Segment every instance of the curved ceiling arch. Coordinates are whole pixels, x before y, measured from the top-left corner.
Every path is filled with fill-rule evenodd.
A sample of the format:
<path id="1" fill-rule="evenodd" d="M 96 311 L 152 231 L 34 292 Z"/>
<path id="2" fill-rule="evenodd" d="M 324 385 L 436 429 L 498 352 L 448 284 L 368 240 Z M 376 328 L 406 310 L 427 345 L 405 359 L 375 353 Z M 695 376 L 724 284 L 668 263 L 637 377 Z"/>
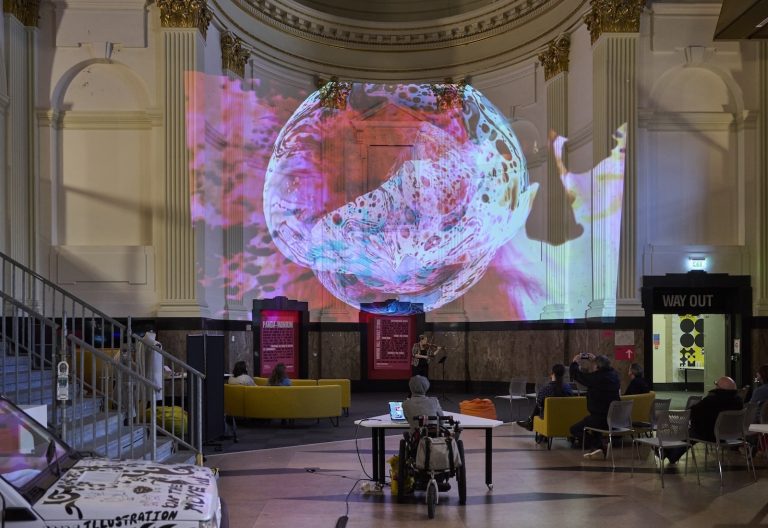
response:
<path id="1" fill-rule="evenodd" d="M 294 71 L 324 77 L 335 75 L 342 79 L 369 81 L 430 81 L 451 77 L 455 79 L 491 72 L 527 60 L 543 49 L 555 36 L 578 25 L 588 7 L 588 0 L 470 0 L 446 2 L 444 9 L 454 5 L 455 13 L 443 18 L 426 18 L 439 11 L 441 0 L 415 0 L 409 20 L 389 20 L 385 15 L 366 10 L 372 19 L 352 18 L 320 11 L 331 0 L 210 0 L 220 23 L 237 34 L 255 57 Z M 363 10 L 350 13 L 362 17 Z"/>

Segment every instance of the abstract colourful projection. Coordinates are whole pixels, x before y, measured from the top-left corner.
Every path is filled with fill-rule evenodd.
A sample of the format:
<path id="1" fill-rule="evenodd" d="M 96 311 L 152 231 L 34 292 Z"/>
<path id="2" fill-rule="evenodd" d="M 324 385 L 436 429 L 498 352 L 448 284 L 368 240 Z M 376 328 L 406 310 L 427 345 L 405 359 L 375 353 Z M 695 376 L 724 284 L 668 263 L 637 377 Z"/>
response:
<path id="1" fill-rule="evenodd" d="M 565 137 L 552 137 L 552 146 L 575 220 L 584 227 L 582 235 L 561 245 L 567 258 L 552 259 L 542 248 L 546 243 L 529 238 L 525 228 L 539 185 L 530 181 L 521 147 L 506 118 L 477 90 L 467 85 L 461 106 L 439 110 L 429 85 L 353 84 L 344 109 L 323 108 L 319 92 L 290 99 L 288 90 L 257 80 L 245 87 L 231 80 L 199 76 L 193 86 L 208 95 L 190 98 L 189 118 L 190 144 L 196 181 L 192 199 L 193 219 L 209 230 L 243 231 L 248 242 L 242 249 L 198 263 L 203 287 L 224 287 L 229 299 L 264 298 L 280 295 L 309 302 L 311 310 L 328 309 L 330 300 L 316 280 L 335 297 L 352 306 L 391 299 L 423 303 L 430 311 L 461 297 L 463 314 L 471 320 L 538 319 L 548 300 L 547 271 L 567 276 L 566 302 L 590 298 L 592 265 L 590 225 L 602 222 L 601 232 L 615 240 L 606 242 L 613 269 L 617 267 L 624 163 L 624 130 L 617 131 L 617 148 L 590 173 L 570 174 L 561 161 Z M 599 184 L 610 199 L 592 211 L 591 186 Z M 210 145 L 210 128 L 227 137 L 225 151 Z M 220 107 L 209 107 L 214 93 L 219 93 Z"/>
<path id="2" fill-rule="evenodd" d="M 466 87 L 462 107 L 439 112 L 429 86 L 355 84 L 349 97 L 350 102 L 344 110 L 323 108 L 319 92 L 312 94 L 288 121 L 277 140 L 264 185 L 264 211 L 270 233 L 281 252 L 297 264 L 312 269 L 322 284 L 338 298 L 353 306 L 389 298 L 421 303 L 429 312 L 461 296 L 481 278 L 499 248 L 517 234 L 526 222 L 538 185 L 530 184 L 521 148 L 505 117 L 473 87 Z M 407 159 L 394 159 L 382 185 L 350 200 L 342 187 L 333 182 L 345 174 L 344 157 L 327 162 L 323 156 L 326 138 L 343 137 L 358 128 L 370 110 L 391 105 L 410 110 L 418 117 Z M 391 114 L 383 112 L 383 119 L 392 121 Z"/>

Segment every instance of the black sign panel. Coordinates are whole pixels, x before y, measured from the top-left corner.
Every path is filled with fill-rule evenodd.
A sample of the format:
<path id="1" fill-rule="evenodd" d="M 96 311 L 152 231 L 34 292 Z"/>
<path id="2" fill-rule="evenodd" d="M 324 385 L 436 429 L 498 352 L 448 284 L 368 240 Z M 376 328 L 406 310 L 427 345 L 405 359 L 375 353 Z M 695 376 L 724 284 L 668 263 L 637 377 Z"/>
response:
<path id="1" fill-rule="evenodd" d="M 653 288 L 653 309 L 655 313 L 728 313 L 728 289 L 718 288 L 696 289 L 692 288 Z"/>

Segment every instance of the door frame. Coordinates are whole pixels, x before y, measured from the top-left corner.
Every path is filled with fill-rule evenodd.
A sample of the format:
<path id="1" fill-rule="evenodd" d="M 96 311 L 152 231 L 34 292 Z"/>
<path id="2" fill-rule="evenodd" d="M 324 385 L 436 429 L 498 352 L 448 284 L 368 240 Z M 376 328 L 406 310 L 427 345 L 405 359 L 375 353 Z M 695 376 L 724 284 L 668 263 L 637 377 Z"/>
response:
<path id="1" fill-rule="evenodd" d="M 641 291 L 641 301 L 645 312 L 644 353 L 644 369 L 650 383 L 653 384 L 653 348 L 652 339 L 654 314 L 674 314 L 683 315 L 691 313 L 704 314 L 713 313 L 726 314 L 726 356 L 730 358 L 729 374 L 740 387 L 751 378 L 752 366 L 751 333 L 752 319 L 752 296 L 751 277 L 708 273 L 701 271 L 693 271 L 683 274 L 669 274 L 662 276 L 644 276 Z M 670 295 L 686 296 L 684 306 L 666 306 L 664 298 Z M 735 355 L 734 346 L 734 339 L 740 339 L 740 353 Z"/>

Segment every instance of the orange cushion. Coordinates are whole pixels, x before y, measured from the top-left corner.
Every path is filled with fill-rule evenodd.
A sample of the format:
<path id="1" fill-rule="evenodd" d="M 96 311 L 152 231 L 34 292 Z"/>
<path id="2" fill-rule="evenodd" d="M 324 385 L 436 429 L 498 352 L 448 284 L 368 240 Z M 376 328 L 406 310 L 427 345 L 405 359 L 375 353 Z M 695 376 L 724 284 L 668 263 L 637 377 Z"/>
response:
<path id="1" fill-rule="evenodd" d="M 463 414 L 481 417 L 495 420 L 497 418 L 495 406 L 491 400 L 487 399 L 481 399 L 477 398 L 472 400 L 467 400 L 461 401 L 459 405 L 460 413 Z"/>

